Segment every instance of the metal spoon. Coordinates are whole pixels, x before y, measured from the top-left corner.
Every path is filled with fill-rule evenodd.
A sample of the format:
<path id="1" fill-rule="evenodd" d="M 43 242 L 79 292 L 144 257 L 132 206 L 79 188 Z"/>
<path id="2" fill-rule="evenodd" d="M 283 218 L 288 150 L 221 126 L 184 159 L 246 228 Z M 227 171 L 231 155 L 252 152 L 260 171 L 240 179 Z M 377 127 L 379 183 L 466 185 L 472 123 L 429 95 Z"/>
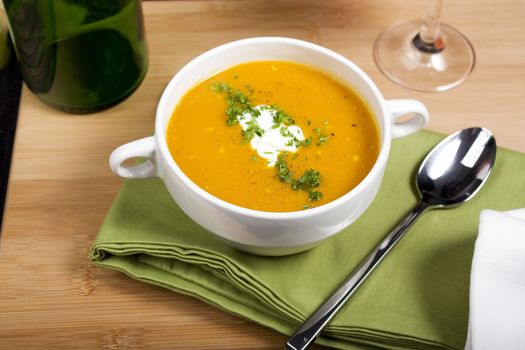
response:
<path id="1" fill-rule="evenodd" d="M 491 132 L 484 128 L 468 128 L 452 134 L 439 143 L 427 156 L 421 165 L 416 178 L 416 183 L 421 199 L 404 220 L 381 242 L 343 283 L 334 294 L 325 301 L 317 310 L 290 338 L 286 344 L 287 349 L 294 350 L 300 350 L 307 349 L 315 340 L 319 334 L 384 257 L 404 235 L 420 215 L 428 209 L 452 207 L 461 204 L 474 196 L 486 181 L 494 164 L 496 153 L 496 142 Z"/>

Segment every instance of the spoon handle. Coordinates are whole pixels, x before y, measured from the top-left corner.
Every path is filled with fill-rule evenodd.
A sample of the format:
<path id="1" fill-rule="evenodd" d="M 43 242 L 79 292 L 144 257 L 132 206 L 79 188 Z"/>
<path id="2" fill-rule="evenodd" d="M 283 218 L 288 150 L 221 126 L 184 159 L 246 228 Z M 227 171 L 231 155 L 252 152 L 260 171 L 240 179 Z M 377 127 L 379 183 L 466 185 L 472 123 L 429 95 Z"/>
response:
<path id="1" fill-rule="evenodd" d="M 406 217 L 399 224 L 394 230 L 383 239 L 357 268 L 342 284 L 304 323 L 290 338 L 286 344 L 287 349 L 292 350 L 303 350 L 308 348 L 315 340 L 321 331 L 354 293 L 383 258 L 404 235 L 416 220 L 429 206 L 424 202 L 419 202 Z"/>

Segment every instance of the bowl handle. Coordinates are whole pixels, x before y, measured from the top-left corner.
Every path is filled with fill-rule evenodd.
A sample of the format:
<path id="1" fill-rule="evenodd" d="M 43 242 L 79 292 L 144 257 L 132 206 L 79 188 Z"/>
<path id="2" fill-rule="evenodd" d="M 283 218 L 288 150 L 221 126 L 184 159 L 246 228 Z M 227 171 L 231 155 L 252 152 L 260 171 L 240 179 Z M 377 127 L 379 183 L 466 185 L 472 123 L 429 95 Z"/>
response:
<path id="1" fill-rule="evenodd" d="M 429 113 L 424 104 L 419 101 L 410 99 L 396 99 L 386 101 L 388 108 L 391 114 L 392 126 L 392 137 L 395 138 L 406 136 L 416 132 L 423 128 L 428 123 L 429 117 Z M 396 122 L 397 119 L 406 114 L 413 114 L 409 119 L 401 122 Z"/>
<path id="2" fill-rule="evenodd" d="M 155 138 L 151 136 L 122 145 L 113 151 L 110 157 L 109 162 L 112 171 L 116 174 L 124 178 L 146 178 L 158 176 L 157 166 L 155 160 L 155 152 L 156 148 L 155 143 Z M 145 161 L 131 166 L 126 166 L 122 164 L 127 160 L 138 157 L 145 158 Z"/>

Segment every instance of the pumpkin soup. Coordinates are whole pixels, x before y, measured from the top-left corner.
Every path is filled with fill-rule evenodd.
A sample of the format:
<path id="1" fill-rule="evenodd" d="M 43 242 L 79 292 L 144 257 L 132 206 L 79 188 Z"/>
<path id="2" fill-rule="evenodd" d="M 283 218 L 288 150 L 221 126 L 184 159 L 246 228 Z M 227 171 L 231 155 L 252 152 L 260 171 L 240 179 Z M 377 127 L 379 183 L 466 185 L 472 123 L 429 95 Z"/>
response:
<path id="1" fill-rule="evenodd" d="M 379 140 L 377 127 L 369 109 L 356 93 L 329 75 L 314 68 L 296 63 L 276 61 L 260 61 L 238 65 L 212 76 L 188 91 L 176 105 L 167 129 L 167 143 L 174 160 L 188 177 L 206 191 L 228 202 L 251 209 L 275 212 L 293 211 L 315 207 L 329 202 L 349 192 L 368 174 L 378 156 Z"/>

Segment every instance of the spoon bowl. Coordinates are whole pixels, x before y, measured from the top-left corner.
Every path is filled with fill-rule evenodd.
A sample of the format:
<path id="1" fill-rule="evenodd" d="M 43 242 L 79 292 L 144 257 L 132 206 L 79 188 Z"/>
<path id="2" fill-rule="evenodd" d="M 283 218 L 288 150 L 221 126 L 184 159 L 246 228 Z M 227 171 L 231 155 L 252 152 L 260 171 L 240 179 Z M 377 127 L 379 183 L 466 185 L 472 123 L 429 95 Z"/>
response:
<path id="1" fill-rule="evenodd" d="M 421 201 L 431 206 L 442 207 L 449 207 L 458 205 L 472 198 L 482 186 L 489 174 L 495 161 L 496 153 L 496 142 L 492 134 L 488 129 L 476 127 L 462 130 L 449 136 L 442 141 L 430 152 L 422 163 L 417 175 L 416 182 L 419 193 L 421 197 Z"/>
<path id="2" fill-rule="evenodd" d="M 400 224 L 389 234 L 382 241 L 343 283 L 291 337 L 286 344 L 287 348 L 291 350 L 301 350 L 306 349 L 311 345 L 322 330 L 355 292 L 373 270 L 404 235 L 422 213 L 431 208 L 446 208 L 456 206 L 472 198 L 479 190 L 488 178 L 496 158 L 496 142 L 491 132 L 484 128 L 468 128 L 457 132 L 444 139 L 430 152 L 422 163 L 416 178 L 416 184 L 420 197 L 420 201 Z"/>

